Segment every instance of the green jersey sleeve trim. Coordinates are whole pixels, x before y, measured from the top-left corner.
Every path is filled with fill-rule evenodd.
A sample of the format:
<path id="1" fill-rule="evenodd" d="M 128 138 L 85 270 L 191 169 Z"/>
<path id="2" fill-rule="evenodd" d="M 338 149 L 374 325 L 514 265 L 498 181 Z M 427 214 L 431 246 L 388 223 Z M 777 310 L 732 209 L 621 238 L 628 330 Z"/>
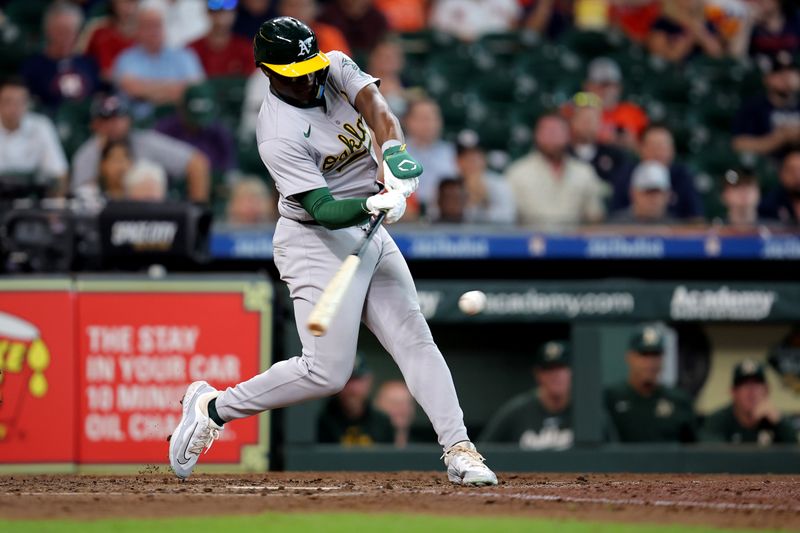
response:
<path id="1" fill-rule="evenodd" d="M 369 215 L 366 206 L 366 198 L 343 199 L 335 200 L 327 186 L 312 190 L 294 195 L 304 208 L 319 224 L 328 229 L 339 229 L 359 224 L 365 222 Z"/>

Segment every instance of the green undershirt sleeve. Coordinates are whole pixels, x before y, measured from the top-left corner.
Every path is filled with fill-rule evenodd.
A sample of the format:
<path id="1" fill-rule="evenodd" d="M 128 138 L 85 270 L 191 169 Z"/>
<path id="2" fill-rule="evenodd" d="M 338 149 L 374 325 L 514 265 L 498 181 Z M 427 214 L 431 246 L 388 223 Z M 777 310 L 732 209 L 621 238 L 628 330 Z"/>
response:
<path id="1" fill-rule="evenodd" d="M 303 207 L 319 224 L 328 229 L 339 229 L 355 225 L 364 222 L 369 216 L 366 207 L 366 198 L 360 198 L 335 200 L 327 187 L 323 187 L 295 195 L 295 197 Z"/>

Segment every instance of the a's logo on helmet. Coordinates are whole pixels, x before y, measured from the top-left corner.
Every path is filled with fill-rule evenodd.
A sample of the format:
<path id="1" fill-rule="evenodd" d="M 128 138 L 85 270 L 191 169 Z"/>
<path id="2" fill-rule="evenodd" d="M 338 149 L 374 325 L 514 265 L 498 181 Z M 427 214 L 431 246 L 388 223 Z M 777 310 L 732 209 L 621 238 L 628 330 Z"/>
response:
<path id="1" fill-rule="evenodd" d="M 313 37 L 309 37 L 309 38 L 299 41 L 300 50 L 300 54 L 307 54 L 311 52 Z"/>

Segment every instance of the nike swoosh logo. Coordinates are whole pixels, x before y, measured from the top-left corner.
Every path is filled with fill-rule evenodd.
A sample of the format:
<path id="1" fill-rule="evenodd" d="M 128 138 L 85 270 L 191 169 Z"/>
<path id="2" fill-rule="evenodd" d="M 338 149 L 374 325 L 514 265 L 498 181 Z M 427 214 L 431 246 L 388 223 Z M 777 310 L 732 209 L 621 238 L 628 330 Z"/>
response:
<path id="1" fill-rule="evenodd" d="M 311 130 L 311 126 L 310 123 L 307 131 L 303 133 L 305 138 L 309 138 L 310 136 Z"/>
<path id="2" fill-rule="evenodd" d="M 194 433 L 196 429 L 197 425 L 196 424 L 190 433 L 190 438 L 187 439 L 186 445 L 180 456 L 177 458 L 177 462 L 181 465 L 187 464 L 192 458 L 187 458 L 186 453 L 191 442 L 191 437 Z"/>

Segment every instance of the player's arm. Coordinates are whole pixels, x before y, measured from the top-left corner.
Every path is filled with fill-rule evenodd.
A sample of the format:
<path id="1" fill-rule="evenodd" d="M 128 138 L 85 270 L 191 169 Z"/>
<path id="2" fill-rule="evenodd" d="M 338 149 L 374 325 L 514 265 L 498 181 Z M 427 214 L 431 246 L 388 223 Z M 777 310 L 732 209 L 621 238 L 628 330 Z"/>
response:
<path id="1" fill-rule="evenodd" d="M 376 142 L 381 146 L 384 165 L 384 183 L 387 188 L 400 192 L 407 197 L 416 190 L 423 167 L 406 151 L 403 133 L 398 119 L 392 112 L 388 104 L 374 83 L 370 83 L 358 92 L 355 99 L 355 106 L 359 113 L 363 116 L 369 127 L 374 133 Z"/>
<path id="2" fill-rule="evenodd" d="M 334 199 L 330 191 L 326 186 L 313 190 L 293 195 L 304 208 L 319 224 L 328 229 L 339 229 L 359 224 L 365 222 L 370 214 L 376 214 L 380 211 L 386 211 L 386 223 L 396 222 L 405 213 L 405 199 L 400 192 L 391 191 L 366 198 Z"/>

